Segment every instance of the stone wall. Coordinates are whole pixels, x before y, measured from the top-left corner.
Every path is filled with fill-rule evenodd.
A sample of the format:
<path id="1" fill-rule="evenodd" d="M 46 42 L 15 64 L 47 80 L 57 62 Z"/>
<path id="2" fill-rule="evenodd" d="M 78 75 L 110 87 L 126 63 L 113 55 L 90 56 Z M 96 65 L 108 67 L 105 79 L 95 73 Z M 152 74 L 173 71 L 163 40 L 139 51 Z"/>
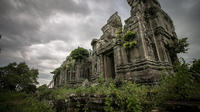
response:
<path id="1" fill-rule="evenodd" d="M 82 84 L 83 82 L 87 80 L 88 81 L 92 81 L 91 74 L 91 62 L 89 57 L 84 59 L 77 59 L 79 60 L 72 59 L 72 58 L 71 56 L 67 57 L 66 62 L 65 60 L 61 66 L 61 69 L 59 74 L 56 76 L 54 76 L 54 86 L 56 86 L 58 87 L 67 85 L 69 87 L 75 87 Z"/>
<path id="2" fill-rule="evenodd" d="M 84 111 L 89 112 L 104 112 L 104 108 L 105 104 L 104 105 L 105 100 L 105 96 L 99 95 L 87 95 L 89 94 L 78 95 L 72 94 L 68 99 L 64 100 L 60 100 L 56 101 L 54 105 L 56 112 L 86 112 Z"/>
<path id="3" fill-rule="evenodd" d="M 72 94 L 68 99 L 64 100 L 59 100 L 55 102 L 54 103 L 54 107 L 56 111 L 57 112 L 105 112 L 104 107 L 105 109 L 105 96 L 103 95 L 92 95 L 86 94 L 78 95 Z M 152 110 L 152 112 L 199 112 L 200 110 L 200 100 L 195 100 L 197 101 L 180 101 L 182 102 L 175 101 L 171 101 L 164 104 L 163 107 L 159 107 Z M 120 110 L 118 106 L 116 105 L 111 105 L 113 106 L 115 110 L 113 111 L 118 112 L 126 112 L 126 110 Z M 115 103 L 114 101 L 113 104 Z"/>

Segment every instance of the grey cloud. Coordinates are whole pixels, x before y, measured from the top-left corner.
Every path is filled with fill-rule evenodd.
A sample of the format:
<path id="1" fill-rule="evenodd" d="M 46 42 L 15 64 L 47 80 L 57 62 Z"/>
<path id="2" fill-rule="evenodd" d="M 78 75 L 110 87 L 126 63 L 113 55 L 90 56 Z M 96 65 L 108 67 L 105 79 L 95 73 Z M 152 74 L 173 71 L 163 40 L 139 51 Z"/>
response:
<path id="1" fill-rule="evenodd" d="M 87 2 L 81 1 L 80 3 L 76 3 L 72 0 L 1 0 L 0 3 L 0 27 L 0 33 L 4 36 L 13 40 L 20 44 L 22 46 L 24 45 L 22 41 L 24 41 L 30 44 L 34 43 L 34 42 L 38 43 L 43 41 L 44 42 L 49 41 L 49 38 L 32 37 L 32 35 L 37 34 L 41 24 L 43 22 L 50 16 L 60 11 L 66 14 L 79 14 L 86 15 L 90 13 L 90 10 L 86 3 Z M 14 36 L 19 36 L 21 40 L 19 41 L 16 40 L 16 37 L 11 37 Z M 51 37 L 52 40 L 56 37 Z"/>
<path id="2" fill-rule="evenodd" d="M 40 73 L 39 78 L 44 79 L 51 80 L 51 77 L 49 75 L 45 74 L 41 74 Z"/>

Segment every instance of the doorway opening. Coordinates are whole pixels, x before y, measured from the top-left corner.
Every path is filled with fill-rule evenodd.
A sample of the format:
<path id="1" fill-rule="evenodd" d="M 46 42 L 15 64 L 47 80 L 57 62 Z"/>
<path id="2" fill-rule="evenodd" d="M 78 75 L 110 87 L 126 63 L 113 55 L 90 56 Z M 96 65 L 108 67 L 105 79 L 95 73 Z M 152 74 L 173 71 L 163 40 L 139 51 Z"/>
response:
<path id="1" fill-rule="evenodd" d="M 105 76 L 106 78 L 110 78 L 115 79 L 115 69 L 114 54 L 112 50 L 111 52 L 110 52 L 105 55 L 105 61 L 106 59 L 105 64 L 104 68 L 105 66 Z"/>

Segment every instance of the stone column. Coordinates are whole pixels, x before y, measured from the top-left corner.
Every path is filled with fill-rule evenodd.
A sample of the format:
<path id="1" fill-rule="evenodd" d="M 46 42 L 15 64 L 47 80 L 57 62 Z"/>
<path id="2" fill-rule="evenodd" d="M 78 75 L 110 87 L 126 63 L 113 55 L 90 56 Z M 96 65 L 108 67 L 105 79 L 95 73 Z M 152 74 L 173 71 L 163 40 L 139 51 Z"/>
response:
<path id="1" fill-rule="evenodd" d="M 122 64 L 127 64 L 128 62 L 127 54 L 126 53 L 125 48 L 121 47 L 123 48 L 120 48 L 121 53 L 122 57 Z"/>
<path id="2" fill-rule="evenodd" d="M 107 62 L 106 64 L 107 60 L 107 59 L 105 55 L 103 57 L 103 69 L 104 67 L 103 71 L 103 75 L 106 80 L 107 78 L 107 72 L 106 74 L 107 70 Z"/>
<path id="3" fill-rule="evenodd" d="M 145 60 L 147 57 L 147 51 L 145 47 L 144 34 L 142 26 L 141 17 L 137 16 L 139 29 L 139 34 L 141 42 L 141 49 L 143 54 L 142 55 Z"/>
<path id="4" fill-rule="evenodd" d="M 100 55 L 100 75 L 104 75 L 104 60 L 103 55 Z"/>
<path id="5" fill-rule="evenodd" d="M 160 54 L 159 53 L 157 41 L 156 41 L 154 32 L 152 27 L 151 20 L 149 21 L 150 25 L 150 28 L 153 35 L 153 40 L 156 48 L 156 52 L 158 57 L 158 61 L 161 61 Z"/>
<path id="6" fill-rule="evenodd" d="M 117 72 L 117 66 L 119 66 L 123 64 L 122 56 L 121 51 L 120 45 L 118 45 L 114 47 L 114 62 L 115 66 L 114 64 L 115 68 L 115 74 L 117 78 L 119 74 Z"/>
<path id="7" fill-rule="evenodd" d="M 121 65 L 122 63 L 122 59 L 120 47 L 118 45 L 114 47 L 114 58 L 115 64 L 116 66 L 115 67 L 118 65 Z"/>

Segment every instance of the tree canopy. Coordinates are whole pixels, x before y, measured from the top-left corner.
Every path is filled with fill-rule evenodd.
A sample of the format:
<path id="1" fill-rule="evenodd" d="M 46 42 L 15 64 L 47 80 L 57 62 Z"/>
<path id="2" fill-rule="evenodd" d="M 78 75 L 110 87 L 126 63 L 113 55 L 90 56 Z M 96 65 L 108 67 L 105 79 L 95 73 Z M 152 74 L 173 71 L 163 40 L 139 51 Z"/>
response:
<path id="1" fill-rule="evenodd" d="M 8 65 L 4 67 L 0 67 L 0 89 L 3 90 L 19 91 L 34 92 L 36 89 L 36 84 L 38 84 L 37 79 L 39 74 L 37 69 L 30 69 L 26 63 L 24 62 L 22 62 L 18 64 L 16 63 L 11 63 Z"/>
<path id="2" fill-rule="evenodd" d="M 181 38 L 183 39 L 179 39 L 175 45 L 174 50 L 175 53 L 186 53 L 188 50 L 189 45 L 188 40 L 188 38 Z"/>
<path id="3" fill-rule="evenodd" d="M 72 51 L 71 54 L 72 58 L 76 60 L 79 59 L 84 59 L 89 56 L 89 54 L 88 50 L 81 47 L 78 47 L 78 48 Z"/>

